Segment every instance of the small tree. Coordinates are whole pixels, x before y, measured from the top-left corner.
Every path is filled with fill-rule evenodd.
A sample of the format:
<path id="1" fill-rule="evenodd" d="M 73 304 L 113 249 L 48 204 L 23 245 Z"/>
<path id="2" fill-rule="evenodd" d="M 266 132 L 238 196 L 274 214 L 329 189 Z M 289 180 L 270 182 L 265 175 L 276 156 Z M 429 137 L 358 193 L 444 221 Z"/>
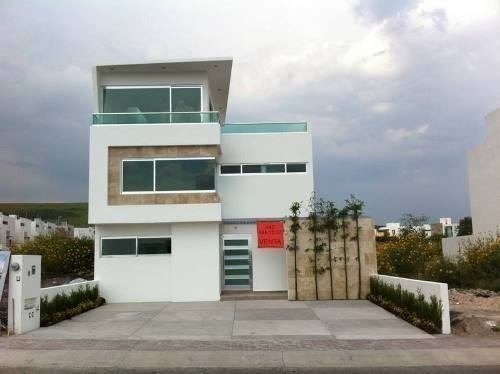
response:
<path id="1" fill-rule="evenodd" d="M 358 199 L 353 195 L 351 193 L 350 199 L 346 199 L 346 208 L 350 211 L 353 221 L 354 219 L 356 232 L 355 237 L 357 248 L 358 270 L 358 298 L 361 298 L 361 271 L 362 273 L 361 264 L 360 244 L 359 237 L 359 217 L 361 216 L 364 205 L 364 202 Z"/>
<path id="2" fill-rule="evenodd" d="M 319 299 L 318 288 L 318 280 L 317 278 L 318 270 L 317 260 L 318 254 L 324 250 L 324 243 L 322 243 L 320 239 L 320 235 L 324 229 L 322 222 L 321 212 L 320 208 L 319 203 L 314 193 L 313 193 L 309 201 L 309 205 L 308 224 L 307 223 L 308 230 L 312 233 L 313 237 L 313 256 L 314 268 L 313 268 L 315 279 L 315 289 L 316 299 Z"/>
<path id="3" fill-rule="evenodd" d="M 292 234 L 292 245 L 288 245 L 289 250 L 293 251 L 294 255 L 294 263 L 295 285 L 295 299 L 297 300 L 299 299 L 298 295 L 297 264 L 297 252 L 298 248 L 297 241 L 297 234 L 301 228 L 299 219 L 301 204 L 300 202 L 293 202 L 290 208 L 291 213 L 290 217 L 291 223 L 290 230 Z"/>
<path id="4" fill-rule="evenodd" d="M 349 213 L 347 207 L 345 207 L 339 211 L 338 214 L 341 222 L 340 227 L 342 231 L 342 235 L 341 235 L 343 242 L 344 263 L 345 273 L 345 291 L 346 299 L 349 299 L 348 288 L 348 281 L 347 258 L 347 240 L 348 236 L 347 232 L 349 224 L 347 220 Z"/>
<path id="5" fill-rule="evenodd" d="M 424 223 L 428 221 L 429 217 L 422 215 L 416 215 L 411 213 L 407 213 L 402 216 L 400 220 L 402 225 L 401 230 L 401 236 L 407 236 L 413 234 L 418 234 L 424 237 L 426 236 L 425 230 L 423 228 Z"/>
<path id="6" fill-rule="evenodd" d="M 321 213 L 323 217 L 323 222 L 324 230 L 327 234 L 328 246 L 329 268 L 330 274 L 331 298 L 334 299 L 333 280 L 333 275 L 332 256 L 331 254 L 332 250 L 331 243 L 333 239 L 334 241 L 339 227 L 338 224 L 338 210 L 335 206 L 334 202 L 328 201 L 321 199 L 320 201 Z"/>

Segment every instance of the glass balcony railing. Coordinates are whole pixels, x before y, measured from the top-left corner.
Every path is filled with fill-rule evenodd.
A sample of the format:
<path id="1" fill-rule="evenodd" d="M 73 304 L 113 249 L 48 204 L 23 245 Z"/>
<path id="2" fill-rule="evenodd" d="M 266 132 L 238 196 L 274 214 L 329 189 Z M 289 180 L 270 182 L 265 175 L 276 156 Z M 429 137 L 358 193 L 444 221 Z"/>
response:
<path id="1" fill-rule="evenodd" d="M 132 113 L 97 113 L 93 114 L 92 123 L 95 125 L 120 124 L 160 124 L 185 123 L 189 124 L 202 123 L 219 123 L 219 112 L 136 112 Z"/>
<path id="2" fill-rule="evenodd" d="M 257 123 L 225 124 L 222 128 L 222 133 L 232 134 L 241 133 L 276 133 L 299 132 L 307 132 L 307 122 L 299 122 L 297 123 Z"/>

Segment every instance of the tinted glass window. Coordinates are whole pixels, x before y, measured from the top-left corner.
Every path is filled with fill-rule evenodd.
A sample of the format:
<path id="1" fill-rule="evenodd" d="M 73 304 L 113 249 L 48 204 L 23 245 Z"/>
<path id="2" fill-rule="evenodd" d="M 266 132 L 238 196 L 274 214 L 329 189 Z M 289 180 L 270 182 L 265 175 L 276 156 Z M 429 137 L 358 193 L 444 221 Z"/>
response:
<path id="1" fill-rule="evenodd" d="M 179 191 L 202 190 L 215 190 L 215 160 L 211 159 L 206 159 L 202 160 L 156 160 L 156 191 Z"/>
<path id="2" fill-rule="evenodd" d="M 102 256 L 117 255 L 136 255 L 136 238 L 124 238 L 122 239 L 102 239 L 102 246 L 101 250 Z"/>
<path id="3" fill-rule="evenodd" d="M 263 165 L 242 165 L 242 172 L 245 173 L 260 173 L 264 172 L 262 166 Z"/>
<path id="4" fill-rule="evenodd" d="M 304 163 L 288 163 L 287 166 L 287 172 L 290 173 L 295 173 L 306 172 L 306 164 Z"/>
<path id="5" fill-rule="evenodd" d="M 239 165 L 221 165 L 221 174 L 237 174 L 241 173 L 241 166 Z"/>
<path id="6" fill-rule="evenodd" d="M 268 173 L 284 173 L 285 171 L 285 165 L 283 164 L 269 164 L 265 165 L 265 172 Z"/>
<path id="7" fill-rule="evenodd" d="M 151 161 L 123 161 L 123 192 L 153 191 L 154 175 L 154 163 L 151 159 Z"/>
<path id="8" fill-rule="evenodd" d="M 103 113 L 128 113 L 151 112 L 170 112 L 170 87 L 154 87 L 142 88 L 139 87 L 135 88 L 104 88 L 103 93 Z"/>
<path id="9" fill-rule="evenodd" d="M 197 112 L 201 111 L 201 88 L 199 87 L 179 88 L 181 87 L 172 87 L 172 112 Z"/>
<path id="10" fill-rule="evenodd" d="M 224 245 L 227 246 L 248 246 L 248 240 L 246 239 L 227 239 L 225 240 L 224 241 Z"/>
<path id="11" fill-rule="evenodd" d="M 145 254 L 171 254 L 171 238 L 138 238 L 138 255 Z"/>

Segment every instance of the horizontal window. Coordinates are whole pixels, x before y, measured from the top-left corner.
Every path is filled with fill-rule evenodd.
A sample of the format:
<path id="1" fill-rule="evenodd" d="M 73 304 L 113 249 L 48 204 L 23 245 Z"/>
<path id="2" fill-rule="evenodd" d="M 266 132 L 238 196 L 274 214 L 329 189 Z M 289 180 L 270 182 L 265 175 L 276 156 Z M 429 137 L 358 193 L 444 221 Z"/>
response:
<path id="1" fill-rule="evenodd" d="M 112 239 L 102 239 L 102 243 L 101 252 L 103 256 L 118 255 L 136 255 L 136 238 L 114 238 Z"/>
<path id="2" fill-rule="evenodd" d="M 240 174 L 241 172 L 241 165 L 221 165 L 221 174 Z"/>
<path id="3" fill-rule="evenodd" d="M 156 191 L 183 191 L 206 190 L 215 190 L 215 159 L 201 159 L 199 160 L 156 160 L 156 180 L 155 185 Z"/>
<path id="4" fill-rule="evenodd" d="M 122 192 L 127 193 L 175 192 L 198 191 L 215 191 L 215 159 L 211 158 L 205 159 L 167 159 L 145 160 L 124 160 L 122 163 Z"/>
<path id="5" fill-rule="evenodd" d="M 137 251 L 139 255 L 144 254 L 171 254 L 171 238 L 138 238 Z"/>
<path id="6" fill-rule="evenodd" d="M 249 164 L 247 165 L 242 165 L 242 172 L 245 173 L 284 173 L 285 171 L 285 164 Z"/>
<path id="7" fill-rule="evenodd" d="M 200 86 L 192 87 L 149 86 L 109 86 L 103 88 L 103 113 L 140 113 L 163 112 L 200 112 L 202 109 L 202 90 Z M 194 119 L 199 121 L 199 117 L 193 117 Z M 181 121 L 187 121 L 184 117 Z"/>
<path id="8" fill-rule="evenodd" d="M 287 173 L 299 173 L 306 172 L 306 164 L 304 163 L 287 163 L 286 165 L 286 169 Z"/>
<path id="9" fill-rule="evenodd" d="M 138 255 L 161 254 L 171 254 L 171 238 L 162 237 L 154 238 L 149 238 L 133 237 L 131 238 L 102 238 L 101 243 L 101 256 L 133 255 L 134 256 Z"/>
<path id="10" fill-rule="evenodd" d="M 306 163 L 270 163 L 268 164 L 256 164 L 224 165 L 220 165 L 220 173 L 225 175 L 232 174 L 262 174 L 285 173 L 306 173 Z"/>

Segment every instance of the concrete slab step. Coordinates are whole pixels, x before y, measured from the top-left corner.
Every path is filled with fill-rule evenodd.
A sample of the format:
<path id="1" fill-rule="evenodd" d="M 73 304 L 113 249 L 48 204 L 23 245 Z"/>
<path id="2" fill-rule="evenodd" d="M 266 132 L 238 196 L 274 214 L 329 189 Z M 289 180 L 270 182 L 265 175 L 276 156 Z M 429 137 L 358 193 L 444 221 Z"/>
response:
<path id="1" fill-rule="evenodd" d="M 287 291 L 223 291 L 221 295 L 221 301 L 227 301 L 250 300 L 287 300 L 288 296 Z"/>

